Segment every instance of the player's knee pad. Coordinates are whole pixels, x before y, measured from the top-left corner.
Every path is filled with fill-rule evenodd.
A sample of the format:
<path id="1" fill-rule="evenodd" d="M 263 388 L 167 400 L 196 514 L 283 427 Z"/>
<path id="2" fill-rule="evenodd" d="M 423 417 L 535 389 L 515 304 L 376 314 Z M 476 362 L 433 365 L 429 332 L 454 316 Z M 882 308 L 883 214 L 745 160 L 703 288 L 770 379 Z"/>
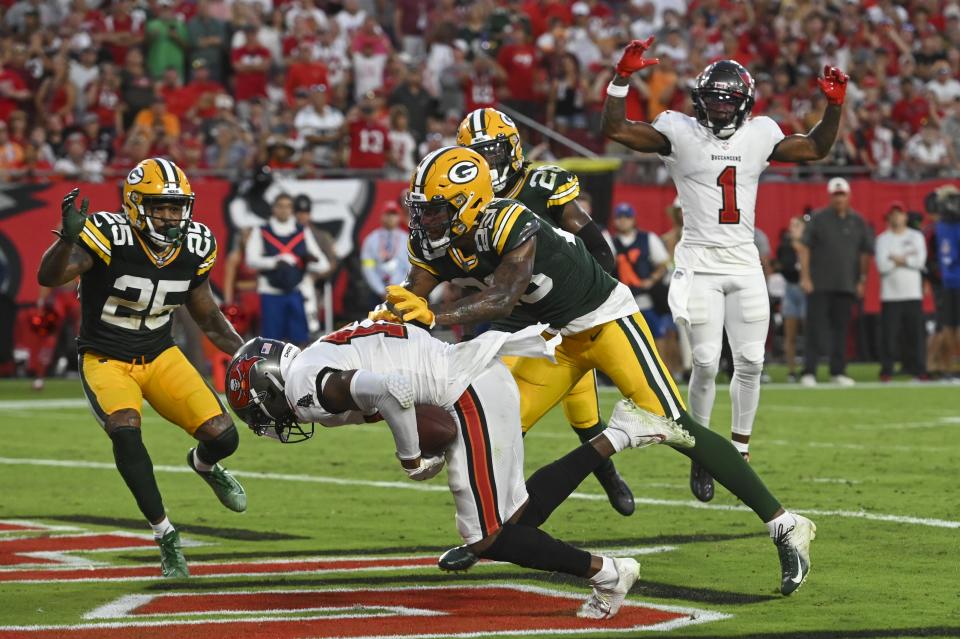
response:
<path id="1" fill-rule="evenodd" d="M 741 374 L 752 375 L 760 375 L 763 367 L 765 351 L 764 344 L 760 342 L 754 342 L 743 346 L 740 350 L 733 355 L 735 371 Z"/>
<path id="2" fill-rule="evenodd" d="M 704 373 L 711 374 L 715 376 L 719 369 L 720 351 L 720 344 L 700 344 L 693 348 L 692 353 L 692 361 L 694 369 L 698 369 Z"/>
<path id="3" fill-rule="evenodd" d="M 237 450 L 239 443 L 239 436 L 235 426 L 231 423 L 229 427 L 222 432 L 214 439 L 200 442 L 197 449 L 198 456 L 204 463 L 212 465 L 229 456 Z"/>

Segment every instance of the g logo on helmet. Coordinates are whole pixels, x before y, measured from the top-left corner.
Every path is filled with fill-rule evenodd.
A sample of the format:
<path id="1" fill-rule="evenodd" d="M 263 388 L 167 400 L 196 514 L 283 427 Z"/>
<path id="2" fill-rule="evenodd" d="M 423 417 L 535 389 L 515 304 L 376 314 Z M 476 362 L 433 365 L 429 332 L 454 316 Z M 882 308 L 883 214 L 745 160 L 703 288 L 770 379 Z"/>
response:
<path id="1" fill-rule="evenodd" d="M 144 172 L 142 168 L 138 166 L 131 170 L 127 177 L 127 183 L 131 185 L 135 185 L 141 183 L 144 177 Z"/>
<path id="2" fill-rule="evenodd" d="M 448 172 L 448 177 L 451 182 L 458 184 L 466 184 L 477 178 L 479 174 L 479 168 L 477 164 L 472 161 L 464 160 L 452 166 Z"/>

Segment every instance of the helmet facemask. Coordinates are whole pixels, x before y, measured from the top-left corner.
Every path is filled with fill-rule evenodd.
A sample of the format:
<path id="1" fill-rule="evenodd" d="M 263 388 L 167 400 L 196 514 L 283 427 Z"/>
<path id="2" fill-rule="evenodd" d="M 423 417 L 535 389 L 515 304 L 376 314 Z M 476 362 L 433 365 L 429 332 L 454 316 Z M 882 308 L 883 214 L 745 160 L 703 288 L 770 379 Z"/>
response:
<path id="1" fill-rule="evenodd" d="M 453 201 L 437 196 L 430 200 L 422 199 L 424 195 L 411 193 L 408 197 L 406 204 L 410 215 L 410 229 L 416 231 L 421 238 L 422 246 L 425 252 L 430 255 L 435 255 L 446 250 L 454 239 L 467 233 L 470 229 L 460 218 L 460 213 L 469 208 L 471 202 L 476 206 L 476 198 L 474 193 L 466 194 L 461 193 L 456 195 Z"/>
<path id="2" fill-rule="evenodd" d="M 514 168 L 515 160 L 513 156 L 513 147 L 508 139 L 501 134 L 494 138 L 472 144 L 468 147 L 484 157 L 490 168 L 490 172 L 494 193 L 499 194 L 505 190 L 516 172 Z"/>
<path id="3" fill-rule="evenodd" d="M 719 138 L 724 139 L 728 138 L 740 127 L 749 111 L 747 107 L 750 102 L 747 96 L 739 93 L 720 91 L 701 90 L 694 92 L 694 103 L 696 108 L 698 119 L 702 125 L 709 129 Z"/>
<path id="4" fill-rule="evenodd" d="M 155 195 L 143 196 L 134 191 L 130 196 L 131 200 L 141 200 L 133 202 L 139 212 L 136 227 L 155 246 L 162 248 L 177 246 L 182 242 L 192 218 L 194 195 Z M 165 205 L 174 209 L 179 208 L 179 212 L 158 212 L 153 208 Z"/>

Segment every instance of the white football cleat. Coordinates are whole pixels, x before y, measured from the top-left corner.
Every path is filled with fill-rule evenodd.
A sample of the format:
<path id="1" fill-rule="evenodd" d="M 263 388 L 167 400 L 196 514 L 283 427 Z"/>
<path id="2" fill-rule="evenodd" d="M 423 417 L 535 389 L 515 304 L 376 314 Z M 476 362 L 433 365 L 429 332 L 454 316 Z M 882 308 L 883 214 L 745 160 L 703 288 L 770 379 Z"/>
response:
<path id="1" fill-rule="evenodd" d="M 779 532 L 774 541 L 777 548 L 781 566 L 781 594 L 788 596 L 797 590 L 805 581 L 809 573 L 811 565 L 809 552 L 810 548 L 810 543 L 816 536 L 816 525 L 810 520 L 800 515 L 793 515 L 796 521 L 793 526 Z"/>
<path id="2" fill-rule="evenodd" d="M 832 382 L 842 387 L 851 387 L 855 385 L 855 380 L 845 375 L 834 375 L 831 379 Z"/>
<path id="3" fill-rule="evenodd" d="M 612 558 L 618 574 L 617 582 L 613 586 L 607 587 L 594 585 L 592 595 L 581 607 L 578 611 L 577 616 L 582 618 L 599 619 L 609 619 L 616 615 L 621 607 L 627 594 L 639 577 L 639 563 L 633 558 Z"/>
<path id="4" fill-rule="evenodd" d="M 815 376 L 811 374 L 804 374 L 800 379 L 801 385 L 805 387 L 813 387 L 817 386 L 817 380 Z"/>
<path id="5" fill-rule="evenodd" d="M 639 407 L 632 401 L 628 399 L 622 399 L 616 404 L 608 424 L 608 428 L 619 430 L 627 434 L 629 438 L 631 448 L 641 448 L 656 444 L 665 444 L 678 448 L 692 448 L 695 444 L 695 438 L 674 420 L 667 417 L 657 415 Z"/>

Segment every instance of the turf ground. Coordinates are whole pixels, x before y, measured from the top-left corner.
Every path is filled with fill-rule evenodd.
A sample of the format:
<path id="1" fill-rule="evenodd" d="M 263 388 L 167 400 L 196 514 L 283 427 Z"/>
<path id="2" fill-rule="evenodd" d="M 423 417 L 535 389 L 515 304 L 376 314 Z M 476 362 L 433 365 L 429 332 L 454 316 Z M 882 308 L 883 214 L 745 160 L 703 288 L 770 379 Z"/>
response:
<path id="1" fill-rule="evenodd" d="M 752 453 L 754 466 L 787 507 L 806 513 L 819 525 L 810 579 L 794 597 L 780 598 L 778 557 L 761 523 L 722 488 L 708 506 L 694 501 L 687 486 L 687 460 L 667 449 L 628 450 L 615 460 L 638 496 L 637 513 L 626 519 L 611 511 L 592 477 L 544 526 L 550 533 L 583 546 L 641 559 L 641 576 L 623 613 L 611 622 L 581 623 L 571 615 L 588 592 L 582 583 L 501 564 L 482 564 L 462 576 L 442 575 L 432 564 L 437 553 L 457 541 L 452 502 L 442 476 L 425 485 L 406 481 L 392 455 L 391 437 L 383 424 L 325 430 L 305 444 L 285 446 L 243 432 L 239 452 L 228 461 L 249 492 L 249 511 L 241 516 L 221 508 L 205 484 L 184 465 L 190 439 L 148 410 L 143 429 L 170 516 L 190 546 L 184 549 L 195 576 L 185 581 L 159 579 L 156 552 L 112 460 L 110 445 L 86 410 L 78 383 L 63 381 L 34 394 L 24 382 L 0 383 L 0 637 L 233 637 L 426 636 L 578 633 L 591 637 L 635 635 L 646 629 L 671 637 L 861 637 L 960 636 L 960 492 L 957 487 L 960 386 L 896 384 L 808 390 L 777 384 L 764 387 Z M 527 474 L 570 449 L 576 440 L 555 410 L 526 438 Z M 714 420 L 726 431 L 730 402 L 720 386 Z M 607 415 L 616 395 L 602 394 Z"/>

